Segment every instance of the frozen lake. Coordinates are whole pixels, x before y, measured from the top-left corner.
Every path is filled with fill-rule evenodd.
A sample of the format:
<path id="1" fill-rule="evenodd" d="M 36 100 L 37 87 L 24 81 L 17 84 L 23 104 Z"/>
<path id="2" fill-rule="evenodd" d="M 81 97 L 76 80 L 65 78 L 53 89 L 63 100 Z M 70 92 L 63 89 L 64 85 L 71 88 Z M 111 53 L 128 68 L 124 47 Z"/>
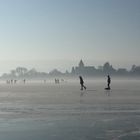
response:
<path id="1" fill-rule="evenodd" d="M 105 81 L 100 80 L 94 81 L 85 81 L 87 87 L 87 91 L 80 91 L 79 81 L 72 82 L 72 81 L 63 82 L 59 84 L 38 82 L 27 82 L 26 84 L 20 83 L 10 85 L 3 83 L 0 84 L 0 140 L 140 140 L 140 80 L 116 80 L 112 81 L 111 91 L 105 91 L 104 88 L 106 85 Z"/>

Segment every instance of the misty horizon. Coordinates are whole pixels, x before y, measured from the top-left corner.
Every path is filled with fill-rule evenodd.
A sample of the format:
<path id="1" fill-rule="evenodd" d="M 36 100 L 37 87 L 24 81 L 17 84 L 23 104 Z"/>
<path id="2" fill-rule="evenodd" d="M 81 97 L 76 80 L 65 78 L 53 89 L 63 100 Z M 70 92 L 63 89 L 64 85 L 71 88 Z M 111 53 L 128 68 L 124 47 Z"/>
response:
<path id="1" fill-rule="evenodd" d="M 139 76 L 140 74 L 140 66 L 132 65 L 131 69 L 129 70 L 123 67 L 117 69 L 113 67 L 113 65 L 108 62 L 106 62 L 102 65 L 99 65 L 97 68 L 93 65 L 85 65 L 84 61 L 81 59 L 79 63 L 76 65 L 71 67 L 71 70 L 65 69 L 65 71 L 62 71 L 57 68 L 51 69 L 52 70 L 45 72 L 47 71 L 40 71 L 34 67 L 30 68 L 30 69 L 24 66 L 25 67 L 22 67 L 20 66 L 13 69 L 11 69 L 7 74 L 6 72 L 1 75 L 2 80 L 3 79 L 16 78 L 29 78 L 27 79 L 34 78 L 47 78 L 51 76 L 51 77 L 56 76 L 73 77 L 74 75 L 74 77 L 78 75 L 83 75 L 88 77 L 91 76 L 98 76 L 96 77 L 104 76 L 108 74 L 110 74 L 114 76 L 120 76 L 127 77 L 131 76 L 132 77 Z"/>
<path id="2" fill-rule="evenodd" d="M 5 63 L 10 62 L 10 65 L 9 66 L 1 67 L 0 74 L 6 73 L 13 69 L 17 67 L 25 67 L 29 69 L 35 68 L 37 70 L 41 72 L 49 72 L 53 70 L 53 69 L 57 69 L 62 72 L 65 72 L 67 69 L 67 71 L 71 71 L 71 69 L 73 66 L 77 66 L 80 60 L 80 59 L 78 60 L 50 60 L 44 61 L 46 60 L 34 60 L 26 61 L 28 60 L 16 61 L 12 60 L 2 61 L 1 59 L 1 63 Z M 120 65 L 109 62 L 111 61 L 107 61 L 100 63 L 96 62 L 92 62 L 92 60 L 83 60 L 86 66 L 94 66 L 95 68 L 99 68 L 97 67 L 101 66 L 107 62 L 108 62 L 113 65 L 113 66 L 115 69 L 124 68 L 128 70 L 128 71 L 131 70 L 132 66 L 134 65 L 139 66 L 139 62 L 138 64 L 134 63 L 127 65 Z"/>

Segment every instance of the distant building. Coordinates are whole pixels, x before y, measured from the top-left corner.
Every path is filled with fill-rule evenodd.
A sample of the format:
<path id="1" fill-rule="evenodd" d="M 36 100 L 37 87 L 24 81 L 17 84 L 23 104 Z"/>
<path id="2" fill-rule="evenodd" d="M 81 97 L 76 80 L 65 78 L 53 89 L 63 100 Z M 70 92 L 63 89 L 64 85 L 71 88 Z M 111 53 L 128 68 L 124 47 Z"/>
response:
<path id="1" fill-rule="evenodd" d="M 116 71 L 113 67 L 112 64 L 111 66 L 109 62 L 106 62 L 103 67 L 103 73 L 106 74 L 112 74 L 116 73 Z"/>
<path id="2" fill-rule="evenodd" d="M 71 74 L 75 75 L 73 74 L 80 75 L 90 75 L 95 74 L 97 70 L 96 70 L 94 66 L 85 66 L 82 60 L 80 60 L 79 65 L 75 67 L 72 67 L 72 68 Z"/>
<path id="3" fill-rule="evenodd" d="M 84 68 L 85 67 L 83 61 L 81 59 L 79 63 L 79 68 Z"/>

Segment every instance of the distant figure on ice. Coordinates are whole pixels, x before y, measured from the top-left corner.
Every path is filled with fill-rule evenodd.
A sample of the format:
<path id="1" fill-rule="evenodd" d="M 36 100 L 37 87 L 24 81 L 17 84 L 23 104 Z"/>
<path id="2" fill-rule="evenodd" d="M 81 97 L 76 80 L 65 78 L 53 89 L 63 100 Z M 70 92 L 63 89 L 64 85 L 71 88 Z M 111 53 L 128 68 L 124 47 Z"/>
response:
<path id="1" fill-rule="evenodd" d="M 86 90 L 86 86 L 84 86 L 84 82 L 82 76 L 79 76 L 81 88 L 82 91 L 84 87 L 85 91 Z"/>
<path id="2" fill-rule="evenodd" d="M 23 81 L 24 85 L 26 83 L 26 79 L 24 79 Z"/>
<path id="3" fill-rule="evenodd" d="M 55 79 L 55 84 L 59 84 L 59 79 Z"/>
<path id="4" fill-rule="evenodd" d="M 104 89 L 108 90 L 112 89 L 110 88 L 111 80 L 111 79 L 109 75 L 107 77 L 107 88 Z"/>

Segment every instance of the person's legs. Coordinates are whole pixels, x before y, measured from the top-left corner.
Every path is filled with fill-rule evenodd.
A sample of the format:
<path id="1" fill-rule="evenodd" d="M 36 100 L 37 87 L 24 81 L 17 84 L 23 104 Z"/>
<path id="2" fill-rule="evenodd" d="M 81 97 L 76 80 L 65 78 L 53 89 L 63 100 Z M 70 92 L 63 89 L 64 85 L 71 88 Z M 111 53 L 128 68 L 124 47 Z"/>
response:
<path id="1" fill-rule="evenodd" d="M 81 84 L 81 90 L 83 90 L 83 84 Z"/>
<path id="2" fill-rule="evenodd" d="M 86 91 L 86 86 L 83 85 L 83 86 Z"/>
<path id="3" fill-rule="evenodd" d="M 108 83 L 108 87 L 110 90 L 110 83 Z"/>

